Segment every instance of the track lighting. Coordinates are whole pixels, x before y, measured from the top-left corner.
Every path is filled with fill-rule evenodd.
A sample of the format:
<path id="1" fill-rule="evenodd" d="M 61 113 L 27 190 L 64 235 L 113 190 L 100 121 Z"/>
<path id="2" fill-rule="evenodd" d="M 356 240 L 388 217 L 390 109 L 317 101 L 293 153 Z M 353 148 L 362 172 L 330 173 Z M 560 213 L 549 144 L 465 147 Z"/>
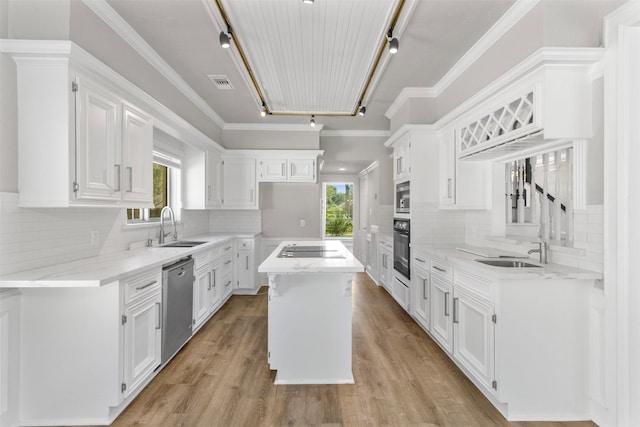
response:
<path id="1" fill-rule="evenodd" d="M 316 123 L 314 117 L 316 116 L 312 115 L 309 123 L 311 127 L 315 127 L 316 125 Z"/>
<path id="2" fill-rule="evenodd" d="M 399 46 L 399 42 L 397 38 L 393 37 L 392 30 L 391 28 L 388 32 L 387 37 L 388 42 L 389 40 L 389 51 L 392 55 L 393 54 L 397 53 Z"/>
<path id="3" fill-rule="evenodd" d="M 262 117 L 265 117 L 267 114 L 267 109 L 264 103 L 263 102 L 261 111 L 260 113 Z"/>
<path id="4" fill-rule="evenodd" d="M 362 105 L 360 105 L 358 109 L 358 115 L 360 116 L 364 116 L 366 112 L 366 107 Z"/>
<path id="5" fill-rule="evenodd" d="M 229 26 L 226 34 L 224 31 L 221 32 L 219 37 L 220 45 L 222 48 L 226 49 L 230 47 L 230 42 L 231 30 Z"/>

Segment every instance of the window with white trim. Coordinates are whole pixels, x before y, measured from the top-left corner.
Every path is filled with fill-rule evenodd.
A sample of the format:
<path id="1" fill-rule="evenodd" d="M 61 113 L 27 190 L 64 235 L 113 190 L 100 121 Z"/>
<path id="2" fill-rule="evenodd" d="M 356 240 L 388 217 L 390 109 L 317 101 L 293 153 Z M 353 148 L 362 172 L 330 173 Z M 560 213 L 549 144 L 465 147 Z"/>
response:
<path id="1" fill-rule="evenodd" d="M 153 151 L 153 208 L 131 208 L 127 209 L 127 224 L 134 224 L 160 222 L 160 215 L 161 211 L 164 206 L 169 206 L 174 210 L 176 221 L 179 221 L 181 217 L 181 161 L 173 156 L 157 151 Z"/>

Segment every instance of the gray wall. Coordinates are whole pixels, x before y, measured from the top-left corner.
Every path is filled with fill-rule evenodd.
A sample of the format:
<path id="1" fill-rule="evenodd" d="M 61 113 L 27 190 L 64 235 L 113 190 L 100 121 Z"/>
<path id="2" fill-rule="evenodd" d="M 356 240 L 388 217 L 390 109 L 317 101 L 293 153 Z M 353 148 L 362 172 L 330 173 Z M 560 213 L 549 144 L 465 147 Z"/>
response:
<path id="1" fill-rule="evenodd" d="M 320 211 L 321 185 L 316 183 L 260 183 L 260 208 L 262 212 L 262 232 L 264 237 L 301 238 L 319 239 L 321 235 L 321 216 Z M 300 226 L 300 219 L 305 221 L 305 227 Z"/>
<path id="2" fill-rule="evenodd" d="M 604 204 L 604 96 L 604 78 L 599 78 L 593 82 L 592 122 L 593 124 L 593 136 L 588 142 L 587 150 L 586 181 L 586 204 Z"/>
<path id="3" fill-rule="evenodd" d="M 228 149 L 307 149 L 318 150 L 320 142 L 319 131 L 315 130 L 258 130 L 228 130 L 224 130 L 222 145 Z"/>
<path id="4" fill-rule="evenodd" d="M 0 191 L 5 192 L 18 192 L 18 144 L 17 109 L 16 67 L 12 58 L 5 54 L 0 54 Z"/>

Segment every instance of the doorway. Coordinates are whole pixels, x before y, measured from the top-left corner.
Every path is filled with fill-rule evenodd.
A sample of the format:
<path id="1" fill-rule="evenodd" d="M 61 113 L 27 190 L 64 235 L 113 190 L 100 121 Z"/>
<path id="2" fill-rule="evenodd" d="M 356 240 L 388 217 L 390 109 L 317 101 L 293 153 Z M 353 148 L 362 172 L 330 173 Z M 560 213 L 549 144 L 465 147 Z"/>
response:
<path id="1" fill-rule="evenodd" d="M 322 208 L 322 239 L 340 239 L 350 251 L 353 245 L 354 202 L 353 198 L 354 194 L 354 186 L 353 182 L 325 182 L 323 185 Z"/>

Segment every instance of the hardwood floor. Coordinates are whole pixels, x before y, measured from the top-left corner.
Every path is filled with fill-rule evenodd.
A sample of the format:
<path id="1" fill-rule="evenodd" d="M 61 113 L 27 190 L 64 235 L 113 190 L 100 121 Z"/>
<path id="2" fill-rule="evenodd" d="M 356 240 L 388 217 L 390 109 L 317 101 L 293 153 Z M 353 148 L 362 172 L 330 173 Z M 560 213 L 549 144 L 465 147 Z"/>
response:
<path id="1" fill-rule="evenodd" d="M 507 422 L 414 321 L 393 300 L 384 289 L 379 287 L 365 274 L 357 274 L 353 288 L 353 361 L 354 385 L 288 386 L 272 384 L 276 373 L 269 370 L 266 358 L 267 344 L 267 304 L 266 287 L 256 296 L 233 296 L 227 303 L 191 340 L 187 345 L 120 416 L 112 425 L 117 426 L 141 425 L 154 426 L 251 426 L 296 425 L 371 426 L 377 425 L 466 426 L 517 426 L 521 427 L 594 426 L 591 422 L 573 423 Z"/>

